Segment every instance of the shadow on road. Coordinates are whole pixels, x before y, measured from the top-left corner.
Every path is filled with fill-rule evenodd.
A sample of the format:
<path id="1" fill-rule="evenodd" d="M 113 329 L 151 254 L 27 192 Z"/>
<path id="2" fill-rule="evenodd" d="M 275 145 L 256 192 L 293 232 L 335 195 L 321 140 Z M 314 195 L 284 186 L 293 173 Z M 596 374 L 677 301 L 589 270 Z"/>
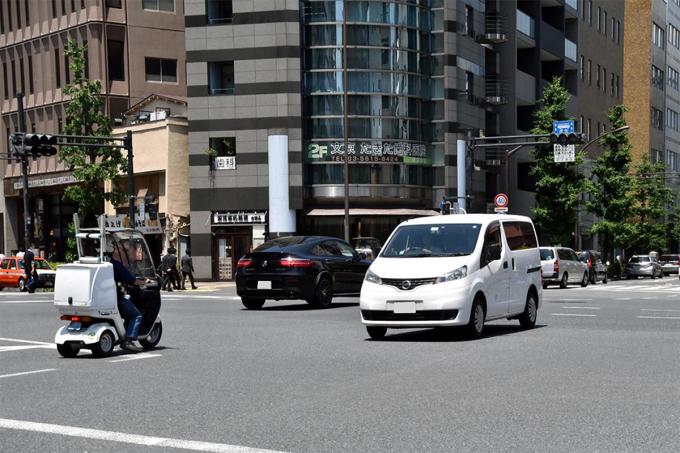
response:
<path id="1" fill-rule="evenodd" d="M 485 326 L 483 338 L 476 340 L 470 339 L 463 328 L 442 328 L 426 329 L 401 333 L 390 333 L 396 330 L 389 330 L 383 340 L 372 340 L 367 337 L 366 341 L 385 341 L 414 342 L 451 342 L 482 341 L 485 339 L 512 334 L 520 334 L 528 332 L 519 326 L 509 325 L 495 325 L 491 324 Z M 546 327 L 546 325 L 536 325 L 534 329 Z"/>
<path id="2" fill-rule="evenodd" d="M 355 307 L 359 305 L 358 301 L 355 303 L 347 302 L 339 302 L 333 303 L 328 308 L 322 309 L 306 303 L 301 304 L 269 306 L 265 305 L 261 309 L 257 310 L 249 310 L 244 307 L 241 311 L 249 312 L 266 311 L 319 311 L 337 308 Z"/>

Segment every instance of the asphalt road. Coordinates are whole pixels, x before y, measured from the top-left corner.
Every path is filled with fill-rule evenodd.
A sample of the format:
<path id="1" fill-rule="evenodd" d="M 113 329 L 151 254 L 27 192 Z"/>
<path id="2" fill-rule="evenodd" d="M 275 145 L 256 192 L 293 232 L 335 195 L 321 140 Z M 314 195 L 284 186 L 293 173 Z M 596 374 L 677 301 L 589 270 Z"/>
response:
<path id="1" fill-rule="evenodd" d="M 389 331 L 385 341 L 370 341 L 359 319 L 357 299 L 338 299 L 329 310 L 313 310 L 305 302 L 270 302 L 260 311 L 244 311 L 233 290 L 164 293 L 163 318 L 164 334 L 157 351 L 135 355 L 121 352 L 107 359 L 93 359 L 85 352 L 75 359 L 61 359 L 51 342 L 61 324 L 48 294 L 0 293 L 0 452 L 189 451 L 249 451 L 253 448 L 297 452 L 440 452 L 489 451 L 538 452 L 613 451 L 677 451 L 680 440 L 680 367 L 678 344 L 680 337 L 680 283 L 676 277 L 545 290 L 536 330 L 521 331 L 516 321 L 489 322 L 485 338 L 474 341 L 432 329 Z"/>

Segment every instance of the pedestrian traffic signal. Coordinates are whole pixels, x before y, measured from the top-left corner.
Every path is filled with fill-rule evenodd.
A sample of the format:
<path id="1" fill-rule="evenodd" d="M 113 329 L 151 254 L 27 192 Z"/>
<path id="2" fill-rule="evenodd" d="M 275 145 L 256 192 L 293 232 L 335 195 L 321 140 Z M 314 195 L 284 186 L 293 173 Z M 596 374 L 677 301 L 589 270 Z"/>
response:
<path id="1" fill-rule="evenodd" d="M 584 134 L 581 133 L 557 134 L 552 133 L 549 138 L 551 144 L 558 144 L 564 146 L 571 144 L 580 144 L 584 143 Z"/>
<path id="2" fill-rule="evenodd" d="M 44 134 L 35 134 L 31 133 L 27 134 L 23 133 L 16 133 L 11 135 L 10 139 L 13 146 L 14 155 L 18 157 L 25 156 L 37 157 L 44 156 L 57 155 L 57 137 L 52 135 Z"/>

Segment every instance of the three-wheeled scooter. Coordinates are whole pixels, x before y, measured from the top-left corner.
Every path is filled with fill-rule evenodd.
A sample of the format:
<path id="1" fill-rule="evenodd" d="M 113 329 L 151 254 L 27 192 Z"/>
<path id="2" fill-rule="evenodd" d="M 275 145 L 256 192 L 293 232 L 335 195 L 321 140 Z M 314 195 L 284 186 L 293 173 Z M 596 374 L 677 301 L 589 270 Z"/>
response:
<path id="1" fill-rule="evenodd" d="M 115 346 L 125 339 L 125 323 L 118 310 L 117 303 L 117 291 L 112 264 L 107 261 L 105 255 L 107 240 L 116 248 L 116 255 L 131 274 L 146 279 L 146 285 L 126 288 L 128 295 L 140 311 L 143 318 L 139 332 L 138 341 L 144 349 L 152 349 L 159 343 L 162 333 L 162 323 L 158 315 L 161 303 L 159 278 L 156 273 L 154 264 L 143 235 L 135 230 L 119 228 L 105 228 L 103 219 L 99 220 L 100 228 L 80 229 L 77 216 L 74 216 L 78 254 L 78 261 L 60 266 L 56 272 L 54 291 L 54 303 L 63 321 L 70 321 L 55 334 L 55 341 L 59 353 L 64 357 L 71 358 L 76 356 L 81 349 L 90 349 L 95 357 L 104 357 L 111 354 Z"/>

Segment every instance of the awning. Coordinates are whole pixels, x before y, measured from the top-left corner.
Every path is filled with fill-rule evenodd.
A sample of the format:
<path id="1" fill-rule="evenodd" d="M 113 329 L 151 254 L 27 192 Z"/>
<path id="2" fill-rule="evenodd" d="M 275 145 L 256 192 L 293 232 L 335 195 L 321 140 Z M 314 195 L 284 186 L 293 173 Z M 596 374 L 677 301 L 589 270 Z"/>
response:
<path id="1" fill-rule="evenodd" d="M 408 209 L 375 209 L 353 208 L 349 210 L 350 216 L 395 216 L 404 217 L 409 216 L 413 217 L 418 216 L 430 216 L 439 215 L 439 212 L 432 210 Z M 305 215 L 312 216 L 344 216 L 344 209 L 312 209 Z"/>

